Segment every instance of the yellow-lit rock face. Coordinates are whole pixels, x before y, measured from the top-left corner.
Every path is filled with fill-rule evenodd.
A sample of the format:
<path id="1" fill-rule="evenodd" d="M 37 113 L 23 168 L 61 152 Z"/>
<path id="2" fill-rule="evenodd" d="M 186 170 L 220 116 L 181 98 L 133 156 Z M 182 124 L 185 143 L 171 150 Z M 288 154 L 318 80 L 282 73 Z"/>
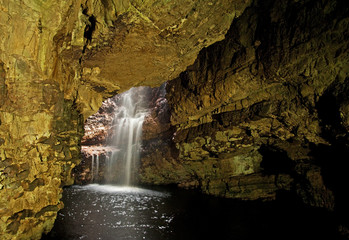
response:
<path id="1" fill-rule="evenodd" d="M 334 195 L 344 195 L 342 183 L 348 180 L 346 171 L 337 172 L 339 167 L 347 169 L 348 165 L 343 157 L 349 153 L 348 114 L 349 71 L 348 42 L 348 11 L 340 1 L 328 1 L 324 2 L 308 1 L 309 5 L 301 1 L 255 1 L 253 5 L 242 13 L 232 24 L 225 39 L 202 50 L 193 64 L 167 85 L 167 97 L 171 110 L 171 124 L 174 128 L 172 142 L 159 142 L 157 149 L 153 144 L 142 160 L 144 167 L 141 172 L 141 177 L 144 182 L 167 183 L 176 183 L 184 187 L 198 187 L 204 192 L 220 196 L 244 199 L 275 199 L 278 190 L 294 190 L 303 201 L 311 205 L 334 209 Z M 333 169 L 325 174 L 320 171 L 319 165 Z M 331 178 L 332 187 L 326 184 L 325 177 Z M 276 161 L 267 163 L 272 159 Z"/>
<path id="2" fill-rule="evenodd" d="M 127 9 L 115 10 L 116 15 L 122 14 L 118 17 L 114 15 L 104 24 L 110 27 L 106 29 L 99 13 L 100 9 L 86 5 L 86 16 L 90 18 L 96 18 L 95 32 L 87 48 L 86 53 L 82 60 L 82 66 L 88 69 L 98 66 L 100 70 L 97 78 L 88 73 L 82 75 L 84 79 L 109 88 L 108 85 L 116 84 L 123 90 L 136 85 L 147 85 L 158 86 L 165 81 L 170 80 L 179 75 L 186 67 L 194 62 L 199 50 L 217 41 L 222 40 L 233 19 L 239 16 L 251 1 L 214 1 L 200 2 L 189 0 L 183 1 L 129 1 Z M 101 9 L 109 14 L 109 9 Z M 104 46 L 102 50 L 96 46 Z M 98 84 L 99 80 L 104 84 Z M 214 16 L 220 14 L 220 17 Z"/>
<path id="3" fill-rule="evenodd" d="M 42 232 L 50 231 L 58 210 L 64 206 L 60 200 L 62 191 L 61 187 L 70 181 L 68 174 L 74 162 L 78 162 L 79 150 L 71 151 L 70 146 L 77 148 L 81 131 L 77 123 L 79 115 L 73 111 L 71 100 L 64 99 L 64 93 L 59 85 L 53 78 L 57 56 L 56 47 L 53 39 L 70 7 L 69 4 L 65 5 L 50 1 L 1 1 L 0 16 L 1 20 L 0 27 L 1 34 L 0 47 L 0 101 L 0 159 L 0 231 L 1 239 L 40 239 Z"/>
<path id="4" fill-rule="evenodd" d="M 109 0 L 105 1 L 89 0 L 47 1 L 35 0 L 0 0 L 0 192 L 0 239 L 39 239 L 42 233 L 50 230 L 58 210 L 64 205 L 60 202 L 62 186 L 72 183 L 70 172 L 79 161 L 80 155 L 80 144 L 84 119 L 98 109 L 103 99 L 137 85 L 145 85 L 158 86 L 162 83 L 175 77 L 189 65 L 194 62 L 199 51 L 210 44 L 223 39 L 232 21 L 243 13 L 244 9 L 250 5 L 251 1 L 242 0 L 230 1 L 192 1 L 186 0 L 166 1 Z"/>

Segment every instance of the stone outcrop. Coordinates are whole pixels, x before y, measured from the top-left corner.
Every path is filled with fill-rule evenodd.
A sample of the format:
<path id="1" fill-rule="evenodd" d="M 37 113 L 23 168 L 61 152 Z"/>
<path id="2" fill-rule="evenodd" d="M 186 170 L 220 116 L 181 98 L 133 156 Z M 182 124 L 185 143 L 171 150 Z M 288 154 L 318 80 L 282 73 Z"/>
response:
<path id="1" fill-rule="evenodd" d="M 348 165 L 343 157 L 348 155 L 348 85 L 348 30 L 349 16 L 345 1 L 325 0 L 278 1 L 246 0 L 199 1 L 189 0 L 166 1 L 108 0 L 28 1 L 0 0 L 0 236 L 5 239 L 38 239 L 52 228 L 57 212 L 64 204 L 60 201 L 62 186 L 72 184 L 71 170 L 80 162 L 80 149 L 84 120 L 97 111 L 104 99 L 138 85 L 160 86 L 163 82 L 171 80 L 167 87 L 167 100 L 170 106 L 171 124 L 166 123 L 166 114 L 159 108 L 145 126 L 145 141 L 140 178 L 145 183 L 169 184 L 174 183 L 184 187 L 200 187 L 205 193 L 245 199 L 274 199 L 279 190 L 291 190 L 312 206 L 322 206 L 342 212 L 343 220 L 347 212 L 344 183 L 348 181 L 346 171 Z M 344 223 L 340 230 L 347 231 Z"/>
<path id="2" fill-rule="evenodd" d="M 118 95 L 113 97 L 106 100 L 102 102 L 102 106 L 99 108 L 98 112 L 92 115 L 86 119 L 84 126 L 84 136 L 82 137 L 81 144 L 86 146 L 95 145 L 106 145 L 112 136 L 113 130 L 112 131 L 113 126 L 114 112 L 119 107 L 116 103 L 117 99 L 118 99 Z"/>
<path id="3" fill-rule="evenodd" d="M 143 158 L 143 168 L 140 175 L 145 183 L 174 183 L 184 187 L 197 187 L 206 193 L 220 196 L 244 199 L 275 199 L 279 193 L 286 191 L 295 193 L 302 201 L 310 205 L 334 210 L 344 222 L 348 208 L 345 204 L 345 182 L 349 182 L 344 171 L 348 166 L 345 157 L 349 154 L 347 117 L 349 56 L 348 52 L 348 10 L 341 1 L 291 1 L 287 3 L 283 1 L 255 1 L 232 25 L 224 40 L 202 50 L 194 64 L 190 66 L 175 79 L 167 83 L 167 96 L 171 111 L 171 125 L 175 127 L 172 140 L 162 141 L 148 145 L 151 153 Z"/>
<path id="4" fill-rule="evenodd" d="M 85 120 L 84 127 L 84 135 L 81 140 L 81 162 L 73 169 L 72 174 L 75 184 L 83 184 L 104 182 L 103 176 L 105 171 L 106 159 L 110 157 L 110 153 L 116 150 L 111 144 L 114 136 L 114 116 L 115 112 L 120 106 L 116 103 L 121 95 L 117 95 L 104 101 L 103 101 L 101 106 L 97 112 Z M 92 169 L 92 165 L 97 165 L 97 155 L 98 157 L 98 169 Z"/>
<path id="5" fill-rule="evenodd" d="M 69 10 L 74 1 L 67 1 L 67 5 L 52 1 L 6 1 L 0 1 L 0 30 L 1 34 L 0 47 L 1 76 L 0 130 L 0 233 L 1 239 L 40 239 L 42 232 L 48 232 L 52 227 L 58 211 L 64 204 L 60 201 L 63 186 L 72 183 L 71 170 L 80 159 L 80 149 L 79 145 L 83 130 L 83 120 L 77 109 L 77 105 L 73 98 L 65 98 L 64 87 L 55 78 L 55 65 L 58 58 L 54 38 L 55 34 L 67 23 L 65 19 L 70 15 Z M 60 77 L 66 76 L 63 72 Z"/>

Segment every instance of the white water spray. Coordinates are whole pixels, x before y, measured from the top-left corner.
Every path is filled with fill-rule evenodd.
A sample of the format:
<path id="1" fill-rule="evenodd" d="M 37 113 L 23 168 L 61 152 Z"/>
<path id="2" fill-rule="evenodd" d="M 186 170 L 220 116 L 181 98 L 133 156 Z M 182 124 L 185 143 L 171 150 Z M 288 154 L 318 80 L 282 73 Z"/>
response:
<path id="1" fill-rule="evenodd" d="M 98 181 L 99 177 L 99 155 L 97 154 L 92 154 L 91 161 L 91 182 L 95 181 L 94 180 Z"/>
<path id="2" fill-rule="evenodd" d="M 94 156 L 95 156 L 93 153 L 91 160 L 91 182 L 95 181 L 94 180 L 94 164 L 95 160 L 94 162 Z"/>
<path id="3" fill-rule="evenodd" d="M 97 153 L 96 158 L 96 180 L 100 179 L 99 178 L 99 156 Z"/>

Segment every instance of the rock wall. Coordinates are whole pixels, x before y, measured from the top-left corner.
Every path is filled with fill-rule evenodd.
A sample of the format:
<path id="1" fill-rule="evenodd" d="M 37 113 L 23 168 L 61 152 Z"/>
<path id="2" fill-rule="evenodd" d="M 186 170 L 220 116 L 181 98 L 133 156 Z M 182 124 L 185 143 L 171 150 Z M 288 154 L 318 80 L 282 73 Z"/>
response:
<path id="1" fill-rule="evenodd" d="M 348 43 L 348 10 L 343 1 L 310 1 L 255 1 L 232 24 L 225 39 L 202 50 L 193 64 L 167 85 L 167 97 L 171 110 L 171 124 L 174 128 L 171 138 L 149 144 L 149 154 L 144 156 L 141 176 L 144 182 L 163 184 L 174 183 L 184 187 L 197 187 L 208 194 L 243 199 L 275 199 L 280 192 L 289 191 L 294 193 L 307 204 L 335 210 L 344 223 L 347 210 L 344 184 L 349 180 L 345 171 L 349 167 L 346 158 L 349 152 L 349 139 L 347 119 L 349 58 Z"/>
<path id="2" fill-rule="evenodd" d="M 83 120 L 77 110 L 76 104 L 73 99 L 65 98 L 64 88 L 54 79 L 57 55 L 54 37 L 57 31 L 66 24 L 65 19 L 69 14 L 70 8 L 74 6 L 73 1 L 67 1 L 67 5 L 51 1 L 0 1 L 0 30 L 1 34 L 0 49 L 1 74 L 0 132 L 0 239 L 40 239 L 42 232 L 48 232 L 53 225 L 57 212 L 64 205 L 60 202 L 62 186 L 72 183 L 70 175 L 71 170 L 79 159 L 80 153 L 79 143 L 82 133 Z"/>
<path id="3" fill-rule="evenodd" d="M 71 170 L 80 160 L 80 143 L 83 133 L 83 123 L 86 118 L 97 111 L 103 100 L 136 85 L 148 85 L 155 86 L 175 77 L 194 61 L 199 51 L 204 47 L 223 39 L 232 21 L 242 14 L 252 1 L 242 0 L 213 2 L 188 0 L 168 1 L 108 0 L 101 1 L 93 0 L 61 1 L 45 0 L 0 0 L 0 188 L 0 236 L 4 239 L 39 239 L 42 233 L 51 229 L 58 210 L 64 205 L 60 202 L 62 187 L 72 183 Z"/>

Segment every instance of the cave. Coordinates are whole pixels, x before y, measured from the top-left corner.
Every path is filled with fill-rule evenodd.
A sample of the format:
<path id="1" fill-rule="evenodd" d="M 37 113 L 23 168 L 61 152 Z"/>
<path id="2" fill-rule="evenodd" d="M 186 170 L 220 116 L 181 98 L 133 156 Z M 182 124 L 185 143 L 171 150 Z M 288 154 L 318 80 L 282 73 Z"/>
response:
<path id="1" fill-rule="evenodd" d="M 331 239 L 349 238 L 348 199 L 346 192 L 349 146 L 349 10 L 345 0 L 243 0 L 204 1 L 184 0 L 130 0 L 28 1 L 3 0 L 0 5 L 0 141 L 0 239 L 53 239 L 61 214 L 78 204 L 83 205 L 82 196 L 70 202 L 75 192 L 83 193 L 87 188 L 117 182 L 133 182 L 150 201 L 143 204 L 163 203 L 176 217 L 163 216 L 171 225 L 171 235 L 149 229 L 159 239 L 197 239 L 205 236 L 227 239 L 235 234 L 235 239 L 296 237 L 303 232 L 306 237 L 327 237 Z M 105 166 L 112 157 L 113 151 L 100 146 L 117 141 L 119 133 L 86 137 L 89 131 L 84 124 L 88 121 L 103 122 L 95 115 L 111 112 L 109 107 L 103 107 L 102 102 L 120 98 L 136 87 L 148 89 L 149 112 L 139 124 L 142 128 L 138 167 L 132 174 L 132 180 L 122 180 L 108 176 Z M 77 232 L 71 239 L 85 236 Z M 113 195 L 108 195 L 109 201 L 114 201 Z"/>

